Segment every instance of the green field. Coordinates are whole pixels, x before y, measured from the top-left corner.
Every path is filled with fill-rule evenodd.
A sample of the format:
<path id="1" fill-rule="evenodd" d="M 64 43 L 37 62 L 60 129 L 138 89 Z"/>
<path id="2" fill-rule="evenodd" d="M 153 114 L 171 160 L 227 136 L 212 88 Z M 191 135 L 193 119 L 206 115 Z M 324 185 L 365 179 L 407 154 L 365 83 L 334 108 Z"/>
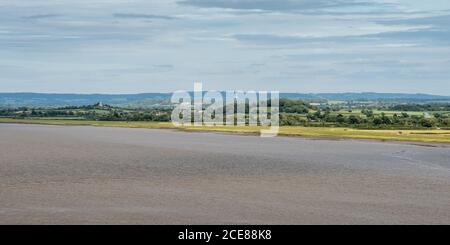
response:
<path id="1" fill-rule="evenodd" d="M 311 137 L 316 138 L 341 138 L 362 139 L 385 140 L 408 141 L 419 142 L 442 143 L 450 143 L 450 130 L 385 130 L 371 130 L 346 128 L 314 127 L 286 126 L 280 128 L 279 135 L 286 136 Z M 177 129 L 185 131 L 204 131 L 249 134 L 258 134 L 263 127 L 251 126 L 230 126 L 208 127 L 207 126 L 197 127 L 192 126 L 176 128 L 171 123 L 165 122 L 135 122 L 113 121 L 98 121 L 55 119 L 18 119 L 0 118 L 0 123 L 12 123 L 35 124 L 78 126 L 94 126 L 115 127 L 138 128 L 161 129 Z"/>

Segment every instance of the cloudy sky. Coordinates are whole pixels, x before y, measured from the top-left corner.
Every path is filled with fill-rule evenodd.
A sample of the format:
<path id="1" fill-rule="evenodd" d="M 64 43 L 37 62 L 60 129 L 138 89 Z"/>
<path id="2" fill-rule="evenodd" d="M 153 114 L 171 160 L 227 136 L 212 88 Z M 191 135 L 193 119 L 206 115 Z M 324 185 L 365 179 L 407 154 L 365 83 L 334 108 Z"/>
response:
<path id="1" fill-rule="evenodd" d="M 193 81 L 202 81 L 206 89 L 278 90 L 284 92 L 391 92 L 428 93 L 450 95 L 450 1 L 444 0 L 193 0 L 0 0 L 0 92 L 51 92 L 106 93 L 169 92 L 182 89 L 193 90 Z"/>

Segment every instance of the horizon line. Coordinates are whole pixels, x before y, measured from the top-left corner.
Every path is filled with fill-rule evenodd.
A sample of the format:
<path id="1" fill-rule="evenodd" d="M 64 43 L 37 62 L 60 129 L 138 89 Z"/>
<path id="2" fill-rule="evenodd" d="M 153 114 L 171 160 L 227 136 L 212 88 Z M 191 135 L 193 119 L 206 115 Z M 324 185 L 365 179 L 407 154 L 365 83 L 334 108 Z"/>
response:
<path id="1" fill-rule="evenodd" d="M 34 94 L 57 95 L 129 95 L 152 94 L 171 94 L 175 92 L 128 92 L 124 93 L 104 92 L 6 92 L 0 91 L 0 94 Z M 415 95 L 426 95 L 446 97 L 450 97 L 450 95 L 437 94 L 431 93 L 407 92 L 378 92 L 368 91 L 356 92 L 352 91 L 348 92 L 287 92 L 277 91 L 281 94 L 313 94 L 311 95 L 318 94 L 392 94 Z M 206 90 L 202 92 L 213 91 L 225 92 L 228 91 L 246 91 L 244 90 Z M 270 90 L 259 90 L 262 91 L 266 91 L 270 92 Z M 183 90 L 188 92 L 192 92 L 194 91 Z"/>

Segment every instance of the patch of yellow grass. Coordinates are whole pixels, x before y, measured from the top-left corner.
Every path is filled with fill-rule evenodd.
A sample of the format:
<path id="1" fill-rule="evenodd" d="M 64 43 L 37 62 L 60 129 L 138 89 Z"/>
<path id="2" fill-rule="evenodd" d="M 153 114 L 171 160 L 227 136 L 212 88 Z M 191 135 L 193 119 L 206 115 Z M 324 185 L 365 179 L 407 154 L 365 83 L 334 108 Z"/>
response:
<path id="1" fill-rule="evenodd" d="M 450 130 L 368 130 L 345 128 L 330 128 L 298 127 L 283 127 L 279 130 L 281 135 L 293 135 L 317 137 L 327 137 L 350 138 L 368 139 L 387 140 L 417 141 L 418 142 L 439 142 L 450 143 Z"/>

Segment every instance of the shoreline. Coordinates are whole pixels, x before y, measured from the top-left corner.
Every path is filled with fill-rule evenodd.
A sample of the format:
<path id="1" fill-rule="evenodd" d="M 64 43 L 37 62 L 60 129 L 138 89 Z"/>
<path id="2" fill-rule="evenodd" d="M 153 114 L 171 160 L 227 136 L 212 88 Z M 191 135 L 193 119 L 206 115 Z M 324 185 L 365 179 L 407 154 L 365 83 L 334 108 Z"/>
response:
<path id="1" fill-rule="evenodd" d="M 243 131 L 227 129 L 225 130 L 219 130 L 213 128 L 205 127 L 200 128 L 190 127 L 183 128 L 164 125 L 166 123 L 156 122 L 144 122 L 144 124 L 154 124 L 153 127 L 143 127 L 132 125 L 100 125 L 101 122 L 114 123 L 114 121 L 99 121 L 100 123 L 94 123 L 90 121 L 84 121 L 85 123 L 75 124 L 49 122 L 35 121 L 34 123 L 32 120 L 24 119 L 28 121 L 15 121 L 13 120 L 5 122 L 0 119 L 0 124 L 40 125 L 45 126 L 92 127 L 118 128 L 139 129 L 147 129 L 170 130 L 179 132 L 196 133 L 207 133 L 231 135 L 250 136 L 259 136 L 259 132 L 249 131 Z M 403 139 L 381 139 L 366 137 L 338 136 L 325 135 L 321 136 L 315 136 L 296 134 L 288 134 L 281 132 L 275 137 L 297 138 L 301 139 L 314 140 L 345 141 L 376 142 L 380 142 L 393 143 L 405 145 L 411 145 L 425 147 L 434 147 L 445 148 L 450 147 L 450 142 L 442 141 L 426 141 Z M 401 130 L 391 130 L 394 131 L 403 131 Z M 125 122 L 129 124 L 134 122 Z M 64 123 L 64 120 L 60 121 Z M 420 131 L 419 129 L 414 131 Z"/>

